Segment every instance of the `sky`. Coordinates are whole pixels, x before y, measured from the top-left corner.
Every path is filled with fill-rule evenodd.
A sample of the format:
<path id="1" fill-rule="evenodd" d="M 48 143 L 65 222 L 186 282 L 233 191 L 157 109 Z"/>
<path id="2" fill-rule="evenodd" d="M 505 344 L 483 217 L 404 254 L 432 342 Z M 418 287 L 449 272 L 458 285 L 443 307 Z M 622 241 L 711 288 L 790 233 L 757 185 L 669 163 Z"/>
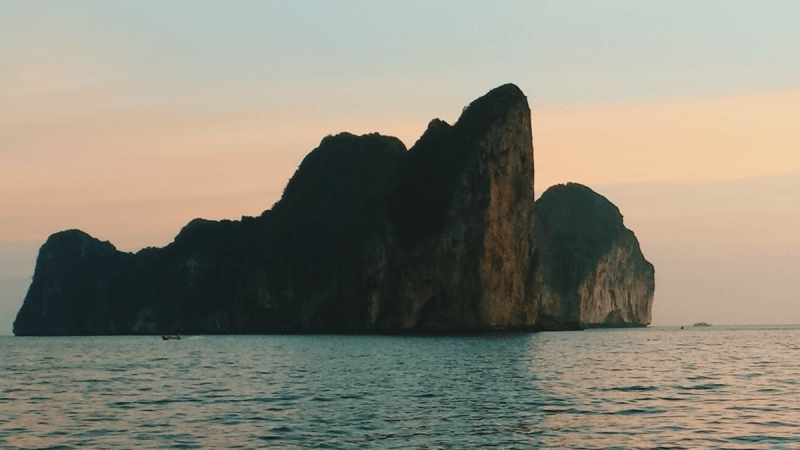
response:
<path id="1" fill-rule="evenodd" d="M 465 105 L 495 87 L 512 81 L 526 93 L 532 110 L 536 192 L 567 181 L 583 183 L 617 204 L 657 272 L 653 325 L 776 323 L 800 323 L 800 27 L 800 2 L 454 1 L 104 1 L 45 2 L 0 0 L 0 334 L 8 334 L 32 277 L 37 250 L 51 233 L 76 227 L 125 251 L 167 244 L 191 218 L 235 219 L 271 208 L 303 157 L 329 134 L 378 132 L 399 137 L 410 148 L 434 117 L 453 123 Z"/>

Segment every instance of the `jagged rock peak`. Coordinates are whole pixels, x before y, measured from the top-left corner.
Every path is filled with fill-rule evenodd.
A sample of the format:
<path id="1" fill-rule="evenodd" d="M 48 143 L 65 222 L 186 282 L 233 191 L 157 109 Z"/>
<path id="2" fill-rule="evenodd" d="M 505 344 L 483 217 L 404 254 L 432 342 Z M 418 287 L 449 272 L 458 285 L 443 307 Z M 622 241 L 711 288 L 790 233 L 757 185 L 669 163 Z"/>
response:
<path id="1" fill-rule="evenodd" d="M 398 138 L 375 133 L 358 136 L 345 132 L 323 138 L 319 146 L 305 157 L 285 188 L 281 202 L 290 202 L 298 201 L 309 195 L 321 194 L 332 195 L 331 189 L 337 191 L 345 185 L 350 185 L 354 188 L 354 183 L 363 179 L 363 185 L 373 187 L 377 183 L 382 185 L 387 180 L 387 173 L 392 171 L 397 162 L 406 152 L 406 147 Z"/>
<path id="2" fill-rule="evenodd" d="M 467 132 L 479 134 L 489 127 L 508 120 L 508 115 L 518 107 L 529 112 L 527 98 L 516 85 L 509 83 L 493 89 L 483 96 L 470 103 L 464 110 L 461 116 L 454 126 L 461 128 Z"/>

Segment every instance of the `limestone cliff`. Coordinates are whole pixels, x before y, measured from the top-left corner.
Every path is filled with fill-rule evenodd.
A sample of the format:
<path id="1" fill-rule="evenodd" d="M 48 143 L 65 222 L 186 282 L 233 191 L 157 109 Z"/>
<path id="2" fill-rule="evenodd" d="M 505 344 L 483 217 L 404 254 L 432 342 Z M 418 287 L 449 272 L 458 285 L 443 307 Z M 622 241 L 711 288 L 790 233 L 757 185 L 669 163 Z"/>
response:
<path id="1" fill-rule="evenodd" d="M 593 326 L 643 325 L 649 322 L 653 288 L 653 269 L 642 257 L 632 233 L 624 228 L 617 208 L 587 189 L 574 185 L 552 188 L 535 205 L 531 119 L 526 97 L 515 85 L 504 85 L 471 102 L 454 125 L 435 119 L 410 151 L 397 139 L 376 134 L 357 136 L 346 133 L 327 137 L 305 158 L 289 182 L 280 201 L 258 217 L 244 217 L 239 221 L 192 220 L 165 248 L 147 248 L 131 255 L 76 230 L 55 233 L 41 248 L 33 281 L 13 327 L 16 335 L 152 334 L 173 333 L 374 333 L 560 329 Z"/>
<path id="2" fill-rule="evenodd" d="M 42 247 L 37 258 L 36 269 L 29 291 L 14 324 L 14 333 L 18 335 L 69 335 L 112 334 L 117 331 L 115 324 L 107 320 L 112 310 L 120 306 L 115 295 L 125 287 L 124 279 L 120 274 L 129 272 L 131 261 L 107 242 L 102 242 L 78 230 L 69 230 L 53 234 Z"/>
<path id="3" fill-rule="evenodd" d="M 538 274 L 538 285 L 536 296 L 540 305 L 540 323 L 543 328 L 572 328 L 644 326 L 650 323 L 655 284 L 653 265 L 645 261 L 634 233 L 624 227 L 622 217 L 618 209 L 604 197 L 582 185 L 570 183 L 549 188 L 536 203 L 536 223 Z"/>
<path id="4" fill-rule="evenodd" d="M 536 305 L 530 302 L 534 278 L 531 265 L 533 246 L 533 154 L 529 105 L 517 86 L 505 85 L 490 92 L 467 107 L 453 127 L 440 120 L 434 120 L 400 165 L 387 205 L 389 220 L 383 222 L 383 229 L 366 247 L 367 282 L 376 287 L 369 293 L 371 318 L 378 330 L 407 330 L 442 331 L 520 328 L 532 325 L 536 318 Z"/>

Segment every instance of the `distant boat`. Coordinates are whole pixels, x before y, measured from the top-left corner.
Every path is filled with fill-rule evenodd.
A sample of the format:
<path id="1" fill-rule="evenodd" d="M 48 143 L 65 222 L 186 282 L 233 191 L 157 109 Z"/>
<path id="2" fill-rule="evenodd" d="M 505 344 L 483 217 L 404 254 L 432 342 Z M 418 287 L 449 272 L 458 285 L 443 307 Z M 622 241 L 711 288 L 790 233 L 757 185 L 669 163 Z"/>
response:
<path id="1" fill-rule="evenodd" d="M 698 322 L 693 325 L 693 327 L 710 327 L 711 325 L 705 322 Z"/>
<path id="2" fill-rule="evenodd" d="M 162 340 L 179 340 L 181 339 L 180 335 L 162 335 Z"/>

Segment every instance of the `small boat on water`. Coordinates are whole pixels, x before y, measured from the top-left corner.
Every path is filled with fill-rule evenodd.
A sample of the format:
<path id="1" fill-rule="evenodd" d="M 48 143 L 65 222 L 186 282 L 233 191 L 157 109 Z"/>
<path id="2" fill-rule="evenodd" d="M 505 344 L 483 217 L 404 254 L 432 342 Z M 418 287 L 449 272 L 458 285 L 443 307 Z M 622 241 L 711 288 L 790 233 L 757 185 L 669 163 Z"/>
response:
<path id="1" fill-rule="evenodd" d="M 711 325 L 705 322 L 698 322 L 693 325 L 693 327 L 710 327 Z"/>
<path id="2" fill-rule="evenodd" d="M 162 340 L 179 340 L 181 339 L 180 335 L 162 335 Z"/>

